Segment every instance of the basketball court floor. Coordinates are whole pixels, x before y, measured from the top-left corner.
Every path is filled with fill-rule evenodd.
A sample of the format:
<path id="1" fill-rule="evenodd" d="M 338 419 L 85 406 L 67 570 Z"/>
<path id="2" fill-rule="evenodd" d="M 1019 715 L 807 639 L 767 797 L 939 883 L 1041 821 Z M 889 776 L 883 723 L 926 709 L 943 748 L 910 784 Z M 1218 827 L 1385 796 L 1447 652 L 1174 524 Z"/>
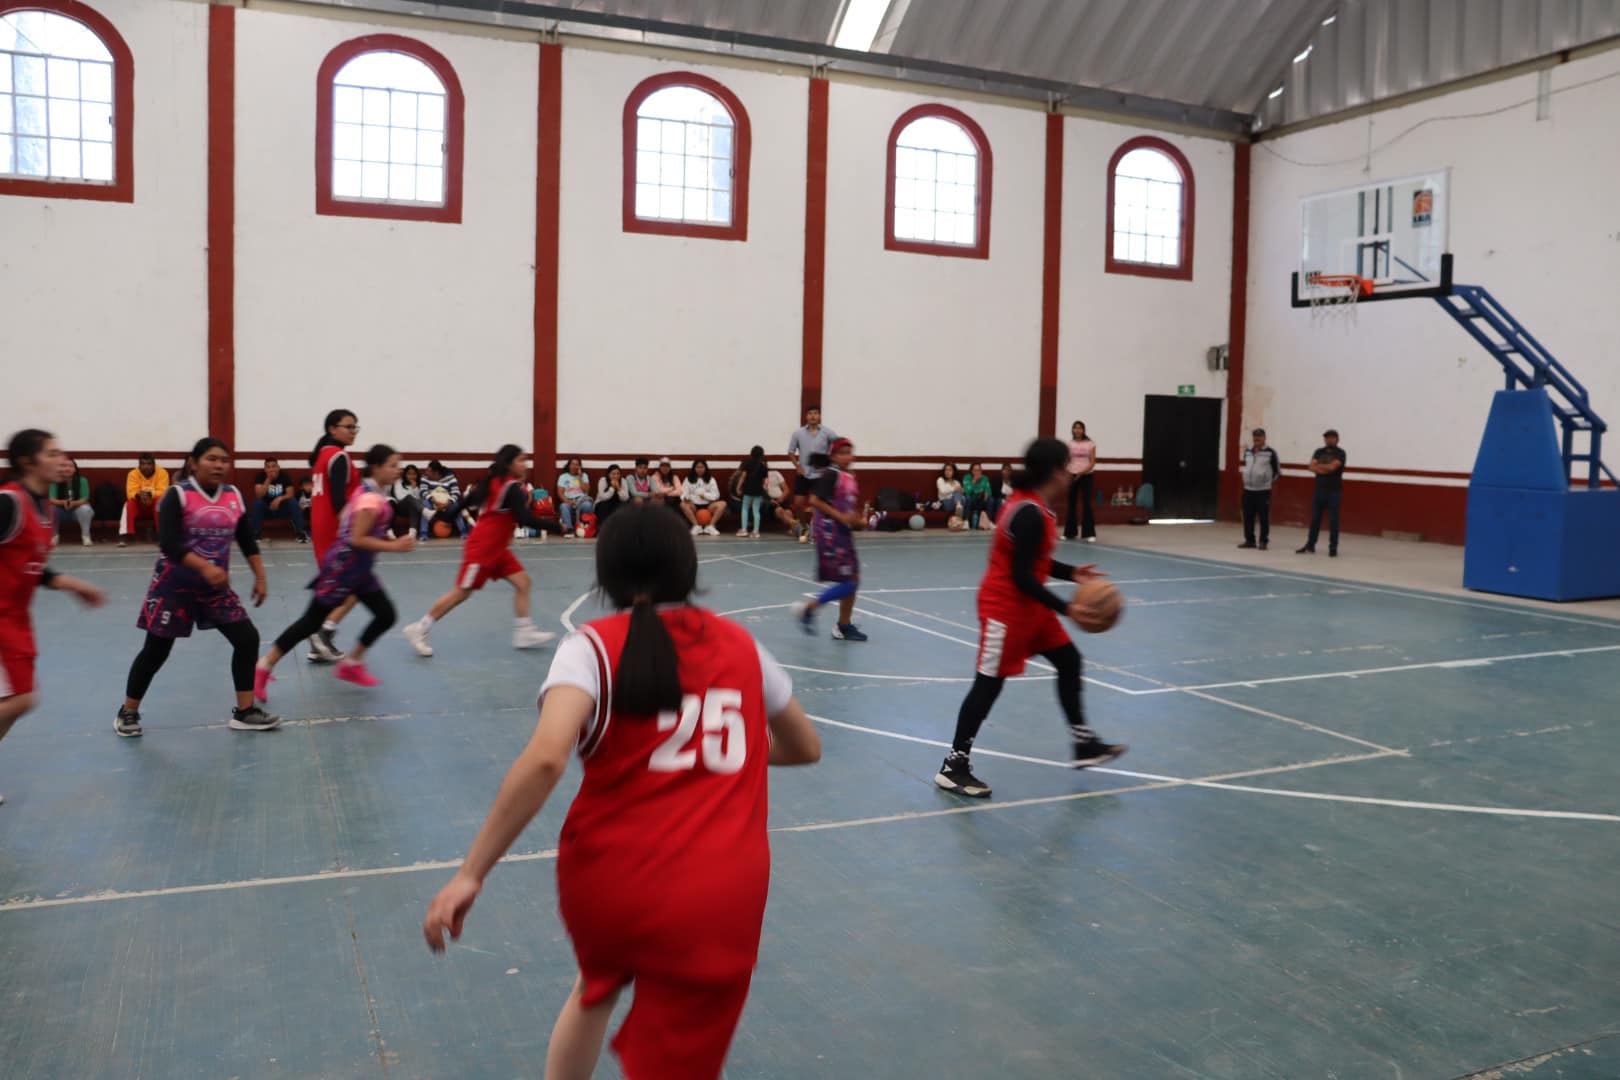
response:
<path id="1" fill-rule="evenodd" d="M 1506 603 L 1449 589 L 1457 575 L 1431 574 L 1435 592 L 1393 585 L 1369 561 L 1294 558 L 1286 529 L 1265 556 L 1232 551 L 1234 529 L 1117 530 L 1063 557 L 1098 561 L 1130 603 L 1116 631 L 1086 640 L 1088 713 L 1099 732 L 1132 748 L 1114 767 L 1073 773 L 1047 671 L 1008 685 L 978 744 L 975 770 L 996 788 L 991 802 L 960 802 L 931 784 L 972 670 L 981 537 L 899 535 L 864 542 L 863 646 L 801 635 L 786 608 L 810 586 L 811 552 L 782 542 L 711 541 L 702 547 L 704 602 L 743 621 L 790 669 L 825 742 L 820 766 L 772 773 L 773 884 L 759 969 L 726 1075 L 733 1078 L 888 1077 L 1611 1077 L 1620 1074 L 1615 896 L 1620 894 L 1620 747 L 1612 733 L 1620 625 L 1604 608 Z M 578 769 L 488 882 L 460 946 L 431 957 L 418 929 L 428 900 L 453 871 L 534 720 L 534 696 L 551 654 L 511 651 L 509 599 L 495 587 L 435 631 L 436 657 L 420 660 L 394 635 L 374 656 L 383 687 L 359 691 L 301 663 L 284 663 L 271 703 L 288 723 L 274 735 L 228 731 L 227 645 L 214 634 L 181 643 L 147 699 L 143 740 L 111 732 L 152 553 L 61 550 L 54 563 L 109 590 L 109 607 L 86 613 L 49 594 L 37 601 L 45 702 L 0 749 L 0 1075 L 9 1080 L 109 1077 L 511 1077 L 540 1075 L 549 1028 L 574 974 L 555 906 L 553 848 Z M 547 624 L 592 618 L 590 545 L 554 542 L 519 548 L 537 580 L 537 616 Z M 450 581 L 458 551 L 441 543 L 382 564 L 403 618 L 414 618 Z M 269 637 L 301 611 L 309 551 L 280 542 L 266 553 L 273 595 L 255 619 Z"/>

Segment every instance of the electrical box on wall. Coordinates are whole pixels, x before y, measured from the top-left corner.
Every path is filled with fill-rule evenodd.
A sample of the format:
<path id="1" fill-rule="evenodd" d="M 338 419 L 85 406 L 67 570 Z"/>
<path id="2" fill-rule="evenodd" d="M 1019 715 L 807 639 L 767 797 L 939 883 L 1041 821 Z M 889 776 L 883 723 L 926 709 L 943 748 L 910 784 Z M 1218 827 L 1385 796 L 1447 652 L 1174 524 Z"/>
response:
<path id="1" fill-rule="evenodd" d="M 1206 353 L 1208 369 L 1212 371 L 1224 371 L 1228 369 L 1228 357 L 1229 351 L 1227 345 L 1210 346 Z"/>

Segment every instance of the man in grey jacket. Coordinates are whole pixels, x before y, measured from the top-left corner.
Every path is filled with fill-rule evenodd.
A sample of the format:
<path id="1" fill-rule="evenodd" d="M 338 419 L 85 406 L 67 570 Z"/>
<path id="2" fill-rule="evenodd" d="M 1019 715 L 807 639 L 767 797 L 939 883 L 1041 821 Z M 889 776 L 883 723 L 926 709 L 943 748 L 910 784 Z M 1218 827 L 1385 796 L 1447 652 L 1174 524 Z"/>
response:
<path id="1" fill-rule="evenodd" d="M 1244 487 L 1242 498 L 1244 541 L 1239 548 L 1267 550 L 1269 541 L 1269 512 L 1272 488 L 1280 474 L 1280 465 L 1276 452 L 1266 445 L 1266 432 L 1262 427 L 1252 431 L 1252 445 L 1244 450 L 1242 460 L 1242 472 Z M 1255 527 L 1257 517 L 1259 522 L 1259 537 L 1257 546 Z"/>

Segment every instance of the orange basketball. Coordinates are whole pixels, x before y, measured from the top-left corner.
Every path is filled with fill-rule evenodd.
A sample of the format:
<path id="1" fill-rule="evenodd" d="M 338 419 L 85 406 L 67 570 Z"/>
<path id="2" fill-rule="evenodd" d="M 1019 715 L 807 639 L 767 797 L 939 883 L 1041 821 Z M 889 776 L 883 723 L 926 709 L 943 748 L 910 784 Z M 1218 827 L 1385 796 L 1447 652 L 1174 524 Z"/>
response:
<path id="1" fill-rule="evenodd" d="M 449 538 L 453 533 L 453 527 L 450 522 L 441 519 L 433 522 L 431 529 L 434 536 L 438 538 Z"/>
<path id="2" fill-rule="evenodd" d="M 711 513 L 707 508 L 695 510 L 695 516 L 697 523 L 701 526 L 707 526 L 711 523 L 712 517 Z"/>
<path id="3" fill-rule="evenodd" d="M 1082 630 L 1089 633 L 1102 633 L 1110 629 L 1118 622 L 1123 610 L 1123 598 L 1116 587 L 1104 581 L 1094 579 L 1081 583 L 1075 593 L 1075 599 L 1085 608 L 1085 615 L 1075 620 Z"/>

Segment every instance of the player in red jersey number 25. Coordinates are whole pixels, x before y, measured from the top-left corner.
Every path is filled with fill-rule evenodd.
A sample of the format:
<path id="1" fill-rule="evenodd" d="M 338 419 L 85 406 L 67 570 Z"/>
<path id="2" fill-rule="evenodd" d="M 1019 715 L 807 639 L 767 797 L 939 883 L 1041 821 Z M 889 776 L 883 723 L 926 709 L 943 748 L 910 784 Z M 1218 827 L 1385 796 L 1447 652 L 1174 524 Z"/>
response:
<path id="1" fill-rule="evenodd" d="M 557 866 L 559 905 L 579 964 L 579 978 L 552 1031 L 545 1075 L 550 1080 L 590 1077 L 618 994 L 633 982 L 634 1001 L 613 1045 L 630 1080 L 711 1080 L 719 1076 L 747 996 L 759 945 L 769 879 L 766 765 L 812 764 L 821 756 L 818 734 L 794 697 L 787 673 L 741 626 L 689 604 L 698 571 L 695 546 L 678 516 L 651 504 L 619 508 L 601 531 L 596 553 L 597 580 L 620 613 L 587 624 L 560 645 L 542 692 L 535 734 L 508 774 L 457 876 L 432 900 L 423 927 L 430 948 L 443 950 L 445 933 L 456 939 L 486 876 L 545 803 L 576 747 L 584 766 L 584 779 L 562 828 Z"/>

